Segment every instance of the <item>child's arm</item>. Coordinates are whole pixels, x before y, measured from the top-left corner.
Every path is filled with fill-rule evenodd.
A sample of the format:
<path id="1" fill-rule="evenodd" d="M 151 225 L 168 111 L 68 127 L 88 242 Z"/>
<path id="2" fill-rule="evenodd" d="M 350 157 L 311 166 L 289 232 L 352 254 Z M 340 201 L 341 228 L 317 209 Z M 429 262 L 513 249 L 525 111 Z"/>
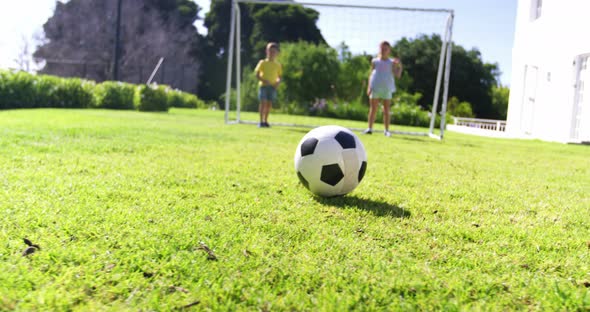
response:
<path id="1" fill-rule="evenodd" d="M 283 79 L 279 76 L 276 81 L 273 85 L 273 86 L 275 89 L 278 88 L 279 85 L 282 80 Z"/>
<path id="2" fill-rule="evenodd" d="M 262 81 L 263 85 L 268 85 L 270 84 L 269 81 L 263 78 L 261 72 L 259 71 L 257 71 L 256 74 L 258 80 L 261 81 Z"/>
<path id="3" fill-rule="evenodd" d="M 403 67 L 400 59 L 394 57 L 392 70 L 395 77 L 399 79 L 401 76 L 403 69 Z"/>
<path id="4" fill-rule="evenodd" d="M 279 85 L 282 80 L 282 65 L 279 65 L 279 68 L 278 75 L 277 79 L 273 85 L 274 88 L 277 89 Z"/>
<path id="5" fill-rule="evenodd" d="M 370 88 L 370 81 L 372 72 L 374 68 L 374 64 L 372 60 L 371 63 L 371 65 L 368 78 L 367 83 L 367 95 L 370 96 L 371 89 Z"/>

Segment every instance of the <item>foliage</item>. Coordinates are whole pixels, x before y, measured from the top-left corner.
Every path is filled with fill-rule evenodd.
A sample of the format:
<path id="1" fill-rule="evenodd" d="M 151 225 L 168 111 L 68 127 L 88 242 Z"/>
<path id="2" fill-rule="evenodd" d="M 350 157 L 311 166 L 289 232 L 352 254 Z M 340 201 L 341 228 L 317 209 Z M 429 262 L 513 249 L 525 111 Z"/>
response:
<path id="1" fill-rule="evenodd" d="M 42 76 L 38 76 L 23 72 L 12 73 L 8 71 L 0 71 L 0 109 L 25 108 L 46 107 L 69 108 L 84 108 L 93 106 L 93 93 L 94 83 L 92 82 L 73 78 L 69 79 L 59 79 L 55 77 Z"/>
<path id="2" fill-rule="evenodd" d="M 62 79 L 58 81 L 57 87 L 54 91 L 54 98 L 57 101 L 53 103 L 53 107 L 64 108 L 85 108 L 92 107 L 94 102 L 94 96 L 93 92 L 94 86 L 94 82 L 92 82 L 76 78 L 71 78 L 69 79 Z"/>
<path id="3" fill-rule="evenodd" d="M 168 111 L 169 108 L 168 103 L 168 99 L 167 95 L 169 91 L 169 87 L 157 85 L 158 84 L 152 84 L 148 85 L 142 85 L 138 87 L 137 95 L 135 99 L 135 107 L 140 111 Z"/>
<path id="4" fill-rule="evenodd" d="M 253 67 L 258 60 L 265 57 L 264 47 L 268 41 L 275 41 L 282 45 L 288 42 L 305 41 L 317 43 L 325 42 L 316 24 L 319 12 L 296 5 L 291 6 L 252 4 L 246 4 L 240 3 L 241 33 L 241 62 L 244 72 L 246 67 Z M 200 55 L 203 62 L 202 80 L 206 87 L 200 88 L 198 95 L 205 100 L 211 100 L 218 99 L 225 90 L 226 76 L 225 66 L 227 57 L 226 52 L 230 26 L 231 0 L 219 0 L 211 2 L 210 9 L 205 18 L 204 23 L 208 30 L 205 46 L 201 49 L 207 52 Z"/>
<path id="5" fill-rule="evenodd" d="M 402 125 L 418 127 L 429 127 L 431 120 L 431 112 L 422 109 L 418 104 L 423 95 L 419 93 L 412 94 L 402 91 L 398 91 L 394 96 L 392 103 L 393 103 L 391 111 L 392 113 L 392 123 Z M 435 127 L 440 127 L 440 115 L 435 116 Z M 451 120 L 451 115 L 447 113 L 445 122 L 448 124 Z"/>
<path id="6" fill-rule="evenodd" d="M 201 63 L 199 79 L 199 86 L 197 91 L 197 95 L 204 100 L 218 100 L 220 96 L 224 94 L 226 86 L 227 68 L 227 58 L 218 55 L 216 49 L 212 46 L 210 42 L 206 42 L 200 49 L 199 56 Z"/>
<path id="7" fill-rule="evenodd" d="M 340 119 L 363 121 L 367 121 L 368 110 L 368 106 L 356 101 L 352 102 L 328 102 L 326 106 L 322 108 L 311 107 L 307 113 L 312 116 L 317 116 Z"/>
<path id="8" fill-rule="evenodd" d="M 431 113 L 422 109 L 418 104 L 421 94 L 412 94 L 402 91 L 396 92 L 392 101 L 391 114 L 391 123 L 397 125 L 419 127 L 429 127 Z M 290 106 L 288 113 L 293 114 L 300 114 L 358 121 L 366 121 L 368 113 L 368 104 L 364 104 L 358 100 L 349 102 L 348 101 L 327 101 L 324 106 L 316 103 L 306 111 L 302 111 L 302 108 L 295 109 Z M 383 119 L 383 111 L 379 109 L 376 115 L 375 123 L 382 123 Z M 435 126 L 440 127 L 440 116 L 435 117 Z M 446 124 L 451 121 L 451 115 L 447 114 Z"/>
<path id="9" fill-rule="evenodd" d="M 362 56 L 351 56 L 339 61 L 335 50 L 323 45 L 317 45 L 304 42 L 284 44 L 278 61 L 283 65 L 283 82 L 279 88 L 279 102 L 274 106 L 284 112 L 299 114 L 310 114 L 310 109 L 314 102 L 322 98 L 337 102 L 359 102 L 363 100 L 366 89 L 366 82 L 369 65 L 368 60 Z M 258 111 L 258 81 L 250 67 L 244 67 L 241 84 L 242 110 L 249 111 Z M 321 116 L 345 116 L 349 113 L 339 112 L 326 112 Z M 342 110 L 349 105 L 341 106 Z"/>
<path id="10" fill-rule="evenodd" d="M 226 51 L 230 30 L 231 8 L 232 0 L 216 0 L 211 2 L 209 11 L 206 15 L 204 21 L 204 25 L 207 29 L 207 41 L 213 49 L 214 55 L 219 56 L 222 58 L 227 58 Z M 253 51 L 250 46 L 250 37 L 252 32 L 253 22 L 251 15 L 251 11 L 256 7 L 254 6 L 240 3 L 241 36 L 241 40 L 243 48 L 242 54 L 249 54 Z"/>
<path id="11" fill-rule="evenodd" d="M 134 109 L 134 99 L 136 88 L 134 85 L 121 82 L 110 81 L 106 81 L 97 85 L 95 90 L 96 106 L 97 108 L 114 109 Z"/>
<path id="12" fill-rule="evenodd" d="M 481 118 L 493 118 L 497 114 L 492 105 L 490 90 L 496 83 L 499 73 L 497 64 L 489 64 L 482 61 L 481 54 L 477 49 L 467 50 L 459 45 L 453 45 L 449 91 L 449 97 L 454 96 L 473 105 L 474 114 Z M 400 54 L 404 68 L 404 75 L 412 76 L 403 88 L 412 93 L 418 92 L 424 95 L 419 104 L 424 108 L 428 108 L 432 105 L 442 40 L 438 35 L 422 35 L 414 39 L 403 38 L 394 44 L 393 52 Z"/>
<path id="13" fill-rule="evenodd" d="M 154 86 L 148 90 L 142 88 L 136 97 L 137 85 L 109 81 L 97 84 L 92 81 L 82 80 L 75 78 L 63 78 L 45 75 L 35 75 L 23 72 L 0 71 L 0 109 L 49 107 L 58 108 L 94 108 L 131 109 L 140 108 L 144 110 L 166 111 L 168 106 L 192 108 L 206 108 L 210 106 L 195 95 L 178 90 L 174 90 L 167 86 Z"/>
<path id="14" fill-rule="evenodd" d="M 368 74 L 369 61 L 367 56 L 352 56 L 346 53 L 346 49 L 341 49 L 340 61 L 336 51 L 324 45 L 317 45 L 303 42 L 285 44 L 279 60 L 283 65 L 283 81 L 278 90 L 279 100 L 275 107 L 279 111 L 290 114 L 307 115 L 356 120 L 366 120 L 368 112 L 368 100 L 366 96 L 366 82 Z M 393 109 L 393 121 L 397 124 L 422 127 L 429 126 L 430 121 L 429 112 L 423 110 L 417 105 L 422 95 L 418 93 L 413 95 L 400 89 L 395 95 Z M 257 97 L 258 83 L 252 70 L 247 66 L 243 73 L 241 88 L 241 111 L 257 111 L 259 103 Z M 232 90 L 232 103 L 235 103 L 236 92 Z M 378 112 L 377 121 L 381 123 L 382 117 L 381 112 Z"/>
<path id="15" fill-rule="evenodd" d="M 448 101 L 447 106 L 447 110 L 452 116 L 459 117 L 468 117 L 470 118 L 474 117 L 472 110 L 471 104 L 468 102 L 464 102 L 466 101 L 461 102 L 457 97 L 451 97 Z"/>
<path id="16" fill-rule="evenodd" d="M 588 294 L 588 241 L 590 236 L 587 187 L 590 183 L 590 163 L 587 146 L 546 143 L 533 140 L 502 140 L 447 133 L 443 142 L 424 137 L 370 135 L 360 137 L 369 157 L 366 175 L 357 189 L 347 196 L 328 199 L 313 197 L 298 181 L 292 165 L 294 149 L 308 129 L 280 127 L 262 130 L 250 125 L 223 126 L 223 111 L 173 109 L 167 114 L 151 114 L 129 111 L 61 110 L 1 110 L 0 163 L 1 180 L 0 207 L 0 311 L 173 311 L 191 305 L 198 311 L 443 311 L 573 311 L 590 309 Z M 360 129 L 366 123 L 275 114 L 272 121 L 322 125 L 337 124 Z M 21 256 L 26 247 L 23 237 L 42 248 L 27 256 Z M 256 113 L 244 113 L 244 118 L 255 118 Z"/>
<path id="17" fill-rule="evenodd" d="M 317 45 L 305 42 L 283 44 L 281 52 L 280 61 L 283 66 L 283 83 L 280 87 L 279 92 L 280 100 L 285 103 L 294 102 L 300 105 L 306 106 L 316 98 L 334 98 L 333 86 L 338 82 L 339 64 L 337 52 L 333 49 L 323 44 Z"/>
<path id="18" fill-rule="evenodd" d="M 506 120 L 507 116 L 507 112 L 509 101 L 509 97 L 510 89 L 506 86 L 496 85 L 491 88 L 492 100 L 492 105 L 494 108 L 494 112 L 498 115 L 495 115 L 495 119 Z"/>
<path id="19" fill-rule="evenodd" d="M 296 5 L 287 6 L 252 4 L 240 4 L 242 27 L 242 63 L 245 68 L 252 67 L 256 61 L 264 56 L 264 46 L 267 41 L 278 41 L 286 47 L 294 41 L 304 41 L 318 43 L 325 42 L 316 25 L 319 13 Z M 497 64 L 484 63 L 481 54 L 476 48 L 468 50 L 459 45 L 454 45 L 452 50 L 451 75 L 449 97 L 457 97 L 460 101 L 462 114 L 468 114 L 469 110 L 466 103 L 470 104 L 473 115 L 482 118 L 498 118 L 505 115 L 501 98 L 494 99 L 492 88 L 496 85 L 500 72 Z M 338 59 L 341 63 L 337 76 L 330 76 L 330 86 L 312 84 L 324 88 L 322 92 L 313 89 L 313 93 L 301 88 L 290 90 L 294 83 L 293 78 L 302 73 L 301 67 L 290 73 L 285 66 L 286 78 L 291 80 L 291 84 L 287 83 L 279 89 L 281 96 L 280 110 L 287 112 L 306 112 L 303 106 L 308 105 L 316 97 L 337 98 L 343 102 L 366 101 L 365 92 L 370 56 L 353 56 L 344 41 L 339 48 Z M 413 94 L 417 93 L 424 94 L 419 103 L 423 110 L 430 110 L 432 105 L 442 42 L 440 35 L 421 35 L 416 38 L 403 38 L 393 45 L 392 56 L 400 57 L 404 65 L 404 71 L 401 78 L 396 80 L 397 88 Z M 229 32 L 230 0 L 220 0 L 211 2 L 211 9 L 204 21 L 209 31 L 207 37 L 209 51 L 204 72 L 204 83 L 208 86 L 198 91 L 206 98 L 216 99 L 225 89 L 225 71 L 218 69 L 225 66 L 225 49 Z M 257 106 L 254 101 L 249 101 L 255 97 L 249 96 L 246 107 L 253 109 Z M 281 58 L 284 62 L 292 60 L 284 48 Z M 295 59 L 296 63 L 304 59 Z M 250 96 L 252 90 L 247 90 Z"/>
<path id="20" fill-rule="evenodd" d="M 263 55 L 266 45 L 269 41 L 282 43 L 303 41 L 315 44 L 325 44 L 325 41 L 320 31 L 316 25 L 320 13 L 310 8 L 305 8 L 300 5 L 292 5 L 288 6 L 282 5 L 266 5 L 264 6 L 259 6 L 259 9 L 252 10 L 253 27 L 250 39 L 250 43 L 253 49 L 253 57 L 255 62 L 259 53 Z"/>
<path id="21" fill-rule="evenodd" d="M 245 111 L 258 111 L 259 107 L 258 92 L 259 85 L 258 80 L 255 75 L 253 68 L 249 67 L 245 67 L 242 76 L 241 87 L 241 95 L 242 105 L 241 109 Z M 276 108 L 285 103 L 272 103 Z M 278 93 L 282 92 L 283 88 Z"/>
<path id="22" fill-rule="evenodd" d="M 480 52 L 475 49 L 467 51 L 460 46 L 454 46 L 453 51 L 453 60 L 452 73 L 450 82 L 453 92 L 450 91 L 450 96 L 456 96 L 463 101 L 466 101 L 472 104 L 474 115 L 480 118 L 497 118 L 497 114 L 494 110 L 490 93 L 491 88 L 497 83 L 496 72 L 497 64 L 491 64 L 483 63 Z"/>
<path id="23" fill-rule="evenodd" d="M 0 71 L 0 109 L 8 109 L 20 107 L 38 107 L 38 102 L 36 98 L 35 85 L 36 81 L 32 75 L 22 72 L 14 74 L 6 71 Z"/>
<path id="24" fill-rule="evenodd" d="M 337 80 L 334 91 L 336 98 L 346 101 L 362 101 L 366 96 L 367 84 L 370 68 L 370 56 L 362 55 L 353 56 L 350 52 L 347 52 L 347 48 L 343 42 L 341 47 L 340 58 L 340 67 Z"/>
<path id="25" fill-rule="evenodd" d="M 168 107 L 187 108 L 206 108 L 207 104 L 203 100 L 199 99 L 196 95 L 188 93 L 183 92 L 179 90 L 174 89 L 170 89 L 167 93 L 167 101 Z"/>
<path id="26" fill-rule="evenodd" d="M 193 24 L 198 17 L 198 13 L 200 9 L 197 4 L 193 1 L 189 0 L 177 0 L 173 1 L 165 0 L 149 0 L 145 2 L 149 4 L 161 14 L 161 18 L 166 21 L 171 20 L 179 24 L 180 26 L 185 27 Z"/>

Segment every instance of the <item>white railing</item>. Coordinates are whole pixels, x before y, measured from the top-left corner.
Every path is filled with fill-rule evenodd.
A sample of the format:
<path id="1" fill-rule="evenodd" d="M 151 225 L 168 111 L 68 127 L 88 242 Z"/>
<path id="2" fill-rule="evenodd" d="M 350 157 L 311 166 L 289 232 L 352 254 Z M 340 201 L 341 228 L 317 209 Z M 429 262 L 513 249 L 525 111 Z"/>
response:
<path id="1" fill-rule="evenodd" d="M 502 120 L 483 119 L 471 118 L 456 117 L 452 117 L 454 122 L 454 125 L 459 126 L 479 129 L 488 130 L 494 131 L 505 132 L 506 128 L 506 121 Z"/>

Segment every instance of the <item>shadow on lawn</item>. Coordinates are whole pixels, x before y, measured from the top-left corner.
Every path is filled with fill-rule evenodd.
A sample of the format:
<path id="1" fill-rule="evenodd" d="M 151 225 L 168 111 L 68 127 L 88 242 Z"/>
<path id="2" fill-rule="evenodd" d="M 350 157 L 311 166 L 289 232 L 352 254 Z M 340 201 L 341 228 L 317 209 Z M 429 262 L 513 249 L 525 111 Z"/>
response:
<path id="1" fill-rule="evenodd" d="M 288 131 L 300 133 L 305 133 L 303 134 L 307 133 L 313 129 L 311 128 L 287 128 L 286 130 Z"/>
<path id="2" fill-rule="evenodd" d="M 419 136 L 399 135 L 395 135 L 391 137 L 398 140 L 417 142 L 428 143 L 436 143 L 440 142 L 440 141 L 427 137 Z"/>
<path id="3" fill-rule="evenodd" d="M 377 216 L 385 216 L 397 218 L 408 218 L 412 215 L 410 212 L 398 206 L 389 204 L 385 202 L 365 199 L 354 196 L 349 196 L 325 198 L 324 197 L 314 196 L 315 200 L 319 203 L 328 206 L 333 206 L 348 209 L 356 209 L 368 211 Z"/>

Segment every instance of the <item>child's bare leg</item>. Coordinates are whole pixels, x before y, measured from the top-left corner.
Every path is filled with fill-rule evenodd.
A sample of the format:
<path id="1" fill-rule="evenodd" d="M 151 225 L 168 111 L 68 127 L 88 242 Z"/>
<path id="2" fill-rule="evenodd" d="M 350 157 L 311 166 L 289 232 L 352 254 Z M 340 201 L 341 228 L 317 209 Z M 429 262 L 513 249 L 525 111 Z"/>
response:
<path id="1" fill-rule="evenodd" d="M 260 121 L 261 123 L 264 122 L 264 116 L 265 100 L 261 100 L 259 105 L 259 109 Z"/>
<path id="2" fill-rule="evenodd" d="M 383 101 L 383 120 L 385 131 L 389 131 L 390 119 L 390 108 L 391 100 L 386 99 L 384 100 Z"/>
<path id="3" fill-rule="evenodd" d="M 378 110 L 378 105 L 379 99 L 370 99 L 370 104 L 368 120 L 368 128 L 371 129 L 372 129 L 374 124 L 377 108 Z"/>
<path id="4" fill-rule="evenodd" d="M 270 110 L 271 110 L 272 102 L 267 100 L 266 103 L 264 113 L 264 122 L 268 122 L 268 118 Z"/>
<path id="5" fill-rule="evenodd" d="M 260 115 L 260 119 L 262 123 L 267 122 L 268 114 L 268 106 L 269 101 L 267 100 L 262 100 L 259 107 Z"/>

